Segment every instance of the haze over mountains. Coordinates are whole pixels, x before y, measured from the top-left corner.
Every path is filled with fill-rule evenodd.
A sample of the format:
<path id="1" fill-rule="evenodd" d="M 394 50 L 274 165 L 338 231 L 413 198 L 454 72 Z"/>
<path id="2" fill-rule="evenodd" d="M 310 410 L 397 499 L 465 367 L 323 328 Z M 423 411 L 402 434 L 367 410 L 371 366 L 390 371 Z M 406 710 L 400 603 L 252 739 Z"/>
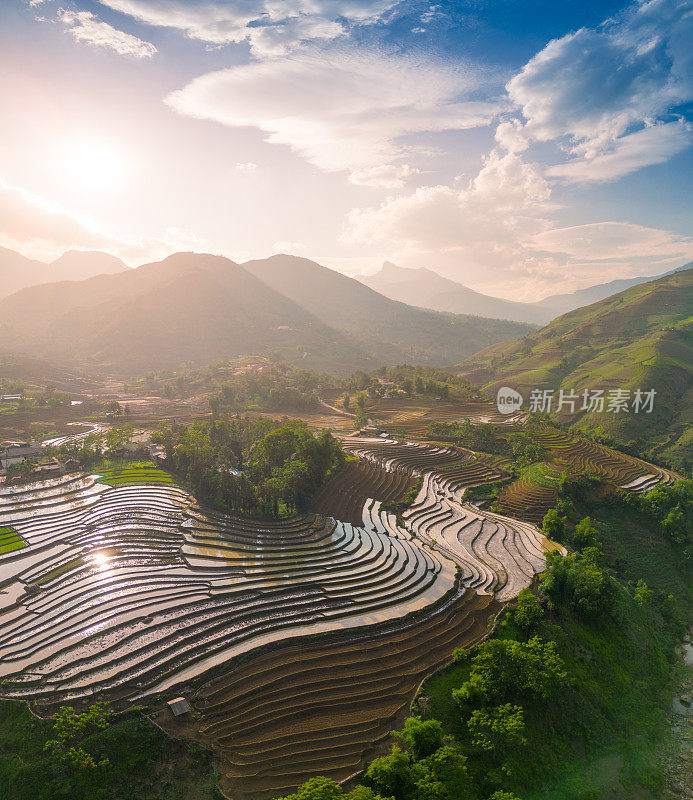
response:
<path id="1" fill-rule="evenodd" d="M 8 296 L 24 288 L 41 284 L 67 280 L 79 281 L 101 274 L 114 274 L 128 269 L 121 260 L 110 254 L 97 251 L 82 251 L 70 250 L 49 264 L 27 258 L 16 252 L 5 248 L 0 248 L 0 298 Z"/>
<path id="2" fill-rule="evenodd" d="M 65 281 L 26 288 L 0 301 L 0 332 L 5 350 L 56 359 L 63 363 L 81 363 L 122 373 L 174 367 L 184 362 L 199 364 L 241 355 L 269 355 L 316 368 L 342 372 L 407 360 L 451 366 L 490 344 L 529 333 L 530 327 L 516 323 L 443 314 L 416 309 L 383 297 L 358 282 L 307 260 L 283 255 L 241 266 L 223 257 L 180 252 L 154 264 L 79 281 Z"/>
<path id="3" fill-rule="evenodd" d="M 543 325 L 560 315 L 581 307 L 594 303 L 633 286 L 653 280 L 653 278 L 644 276 L 617 280 L 589 287 L 570 293 L 552 295 L 533 303 L 515 302 L 482 294 L 426 268 L 413 269 L 401 267 L 386 261 L 379 272 L 369 276 L 357 276 L 360 281 L 386 296 L 396 300 L 429 309 L 461 314 L 477 314 L 481 316 L 519 321 Z M 683 270 L 692 265 L 688 264 L 678 269 Z M 664 274 L 672 274 L 675 270 Z"/>

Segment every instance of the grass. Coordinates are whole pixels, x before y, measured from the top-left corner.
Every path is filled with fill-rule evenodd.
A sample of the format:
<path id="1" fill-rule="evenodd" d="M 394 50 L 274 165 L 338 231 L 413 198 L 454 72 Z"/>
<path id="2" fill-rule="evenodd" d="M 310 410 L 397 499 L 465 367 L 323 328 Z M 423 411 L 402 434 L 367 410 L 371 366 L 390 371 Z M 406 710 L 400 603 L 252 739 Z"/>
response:
<path id="1" fill-rule="evenodd" d="M 0 800 L 56 800 L 68 797 L 74 800 L 197 800 L 222 800 L 216 786 L 215 766 L 208 752 L 194 745 L 172 740 L 138 713 L 133 711 L 117 716 L 108 728 L 88 736 L 80 745 L 97 759 L 107 757 L 110 763 L 97 777 L 96 781 L 86 773 L 55 762 L 44 750 L 45 743 L 54 737 L 51 721 L 34 718 L 23 703 L 0 700 Z"/>
<path id="2" fill-rule="evenodd" d="M 0 526 L 0 554 L 3 554 L 24 548 L 27 544 L 18 533 L 11 526 Z"/>
<path id="3" fill-rule="evenodd" d="M 670 703 L 670 663 L 676 638 L 671 626 L 664 625 L 659 610 L 636 605 L 626 588 L 620 585 L 616 610 L 612 617 L 591 625 L 569 615 L 542 621 L 535 632 L 544 639 L 556 641 L 571 680 L 550 703 L 525 702 L 527 750 L 529 756 L 514 778 L 512 788 L 523 800 L 581 800 L 594 791 L 596 798 L 658 800 L 661 795 L 662 777 L 659 764 L 663 744 L 669 739 L 665 715 Z M 425 682 L 421 693 L 429 698 L 425 717 L 437 718 L 464 745 L 468 738 L 466 723 L 452 698 L 452 690 L 462 685 L 469 675 L 469 662 L 463 660 Z M 510 622 L 502 622 L 494 635 L 498 638 L 524 638 Z"/>
<path id="4" fill-rule="evenodd" d="M 134 463 L 126 466 L 107 469 L 102 470 L 97 473 L 101 476 L 102 482 L 115 487 L 124 485 L 147 484 L 174 484 L 174 479 L 169 473 L 150 465 L 138 463 Z"/>

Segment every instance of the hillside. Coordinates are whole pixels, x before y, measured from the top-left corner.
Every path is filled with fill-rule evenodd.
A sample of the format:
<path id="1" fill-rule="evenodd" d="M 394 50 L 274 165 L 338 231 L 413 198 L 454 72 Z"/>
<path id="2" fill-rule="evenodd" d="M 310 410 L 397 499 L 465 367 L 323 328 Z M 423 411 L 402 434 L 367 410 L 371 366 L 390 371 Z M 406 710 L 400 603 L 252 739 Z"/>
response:
<path id="1" fill-rule="evenodd" d="M 578 308 L 597 302 L 634 286 L 676 273 L 693 267 L 693 261 L 679 268 L 657 276 L 651 277 L 643 276 L 625 279 L 619 279 L 578 290 L 571 293 L 551 295 L 539 301 L 537 305 L 549 311 L 551 318 Z"/>
<path id="2" fill-rule="evenodd" d="M 121 260 L 109 254 L 96 251 L 68 251 L 49 264 L 27 258 L 12 250 L 0 248 L 0 298 L 8 296 L 24 288 L 46 283 L 68 280 L 80 281 L 101 274 L 113 274 L 128 269 Z"/>
<path id="3" fill-rule="evenodd" d="M 369 362 L 366 354 L 346 337 L 327 326 L 229 260 L 215 256 L 180 253 L 154 263 L 113 275 L 102 275 L 80 282 L 61 282 L 28 288 L 0 302 L 0 329 L 6 349 L 124 373 L 179 366 L 183 362 L 202 364 L 230 356 L 269 354 L 322 368 L 338 363 L 346 371 Z"/>
<path id="4" fill-rule="evenodd" d="M 285 255 L 277 255 L 266 259 L 247 262 L 242 266 L 265 283 L 332 327 L 358 340 L 379 363 L 404 361 L 442 366 L 451 365 L 480 349 L 503 339 L 521 336 L 531 330 L 529 325 L 484 317 L 444 314 L 413 307 L 387 298 L 356 280 L 324 267 L 307 259 Z"/>
<path id="5" fill-rule="evenodd" d="M 394 300 L 416 306 L 443 312 L 474 315 L 542 325 L 547 323 L 554 315 L 549 307 L 545 308 L 538 304 L 514 302 L 482 294 L 426 268 L 411 269 L 403 268 L 386 261 L 379 272 L 373 275 L 358 276 L 360 281 L 376 291 Z"/>
<path id="6" fill-rule="evenodd" d="M 658 458 L 677 468 L 687 469 L 693 462 L 693 436 L 691 432 L 693 400 L 693 269 L 688 269 L 632 288 L 587 307 L 563 315 L 544 328 L 518 341 L 492 346 L 462 364 L 462 373 L 492 394 L 503 384 L 517 388 L 527 400 L 532 389 L 574 390 L 579 393 L 585 389 L 655 389 L 657 393 L 652 413 L 587 413 L 577 408 L 573 415 L 562 412 L 559 418 L 574 423 L 581 429 L 603 435 L 625 445 L 634 442 L 653 458 Z"/>

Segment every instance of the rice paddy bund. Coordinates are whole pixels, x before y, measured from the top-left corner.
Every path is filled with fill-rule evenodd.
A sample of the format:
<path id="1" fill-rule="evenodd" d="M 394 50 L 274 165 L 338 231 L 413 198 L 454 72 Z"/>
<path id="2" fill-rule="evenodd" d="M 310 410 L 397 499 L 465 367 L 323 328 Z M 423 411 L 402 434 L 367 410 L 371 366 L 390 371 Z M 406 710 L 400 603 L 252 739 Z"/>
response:
<path id="1" fill-rule="evenodd" d="M 183 691 L 191 702 L 193 736 L 212 745 L 222 757 L 222 788 L 229 796 L 259 800 L 287 792 L 317 772 L 341 780 L 358 771 L 407 712 L 420 682 L 451 658 L 454 648 L 474 644 L 487 634 L 489 620 L 544 568 L 546 551 L 554 547 L 533 524 L 475 508 L 464 500 L 465 488 L 499 480 L 502 467 L 461 448 L 352 436 L 343 443 L 353 457 L 316 498 L 313 512 L 275 521 L 250 520 L 202 507 L 165 472 L 143 464 L 114 468 L 95 475 L 77 474 L 0 490 L 0 676 L 3 697 L 29 701 L 41 710 L 64 704 L 147 702 L 157 707 Z M 414 502 L 399 516 L 384 509 L 418 488 Z"/>

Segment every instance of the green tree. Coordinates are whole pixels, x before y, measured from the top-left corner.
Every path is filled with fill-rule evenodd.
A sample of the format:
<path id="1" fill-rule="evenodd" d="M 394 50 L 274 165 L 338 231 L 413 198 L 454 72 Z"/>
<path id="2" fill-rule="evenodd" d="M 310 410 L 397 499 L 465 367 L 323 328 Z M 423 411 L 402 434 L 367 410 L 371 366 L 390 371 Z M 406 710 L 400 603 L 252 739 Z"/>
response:
<path id="1" fill-rule="evenodd" d="M 419 717 L 415 716 L 407 718 L 403 731 L 394 735 L 410 748 L 416 760 L 426 758 L 438 750 L 443 744 L 443 731 L 442 724 L 437 720 L 423 720 Z"/>
<path id="2" fill-rule="evenodd" d="M 379 794 L 385 797 L 392 797 L 396 800 L 406 800 L 414 794 L 416 773 L 412 769 L 411 756 L 395 745 L 390 754 L 373 760 L 366 769 L 364 776 L 364 783 Z"/>
<path id="3" fill-rule="evenodd" d="M 479 709 L 472 712 L 467 724 L 471 737 L 472 745 L 482 751 L 489 753 L 491 757 L 497 764 L 501 764 L 511 757 L 515 756 L 526 746 L 524 712 L 520 706 L 508 703 L 495 707 Z"/>
<path id="4" fill-rule="evenodd" d="M 453 699 L 462 706 L 494 705 L 501 702 L 528 697 L 538 700 L 546 700 L 555 694 L 567 678 L 567 673 L 554 641 L 544 641 L 535 635 L 527 643 L 506 639 L 491 639 L 481 644 L 472 660 L 469 678 L 459 689 L 453 690 Z"/>
<path id="5" fill-rule="evenodd" d="M 583 550 L 587 548 L 596 546 L 597 542 L 598 532 L 596 528 L 592 525 L 590 517 L 586 517 L 579 522 L 576 526 L 572 536 L 572 543 L 576 550 Z"/>
<path id="6" fill-rule="evenodd" d="M 513 612 L 513 617 L 514 621 L 524 632 L 531 632 L 544 617 L 544 612 L 538 597 L 528 588 L 523 588 L 518 594 L 516 607 Z"/>
<path id="7" fill-rule="evenodd" d="M 561 543 L 565 540 L 565 534 L 566 518 L 559 515 L 557 509 L 550 509 L 545 515 L 542 522 L 542 529 L 546 536 L 553 541 Z"/>

